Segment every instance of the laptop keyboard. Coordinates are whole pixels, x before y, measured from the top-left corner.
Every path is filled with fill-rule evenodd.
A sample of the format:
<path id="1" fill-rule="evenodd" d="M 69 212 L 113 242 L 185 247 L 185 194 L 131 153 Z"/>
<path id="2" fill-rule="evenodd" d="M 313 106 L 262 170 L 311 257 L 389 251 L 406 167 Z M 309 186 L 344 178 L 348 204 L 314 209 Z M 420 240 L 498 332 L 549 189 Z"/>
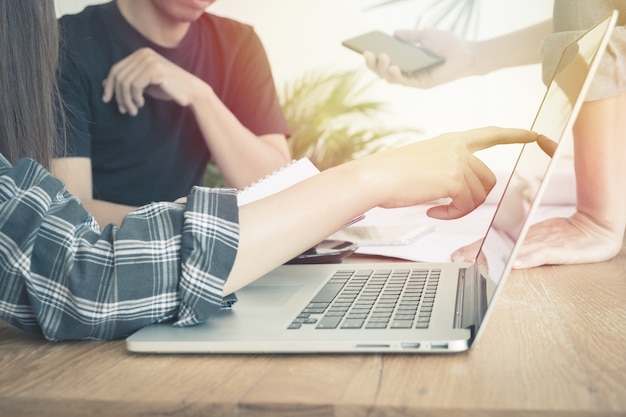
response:
<path id="1" fill-rule="evenodd" d="M 346 269 L 338 270 L 294 320 L 289 324 L 288 329 L 300 329 L 310 326 L 316 329 L 400 329 L 414 328 L 419 329 L 428 328 L 441 272 L 441 269 L 408 269 L 360 270 Z"/>

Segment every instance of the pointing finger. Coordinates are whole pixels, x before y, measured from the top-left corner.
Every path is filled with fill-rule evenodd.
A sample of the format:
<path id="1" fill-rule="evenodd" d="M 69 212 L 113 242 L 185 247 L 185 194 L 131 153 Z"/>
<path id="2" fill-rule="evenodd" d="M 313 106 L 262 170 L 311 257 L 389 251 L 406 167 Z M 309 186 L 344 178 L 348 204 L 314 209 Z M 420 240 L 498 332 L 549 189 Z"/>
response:
<path id="1" fill-rule="evenodd" d="M 491 147 L 492 146 L 502 144 L 527 143 L 533 142 L 537 140 L 538 134 L 529 130 L 512 128 L 489 127 L 485 127 L 467 131 L 465 136 L 468 149 L 473 152 Z"/>

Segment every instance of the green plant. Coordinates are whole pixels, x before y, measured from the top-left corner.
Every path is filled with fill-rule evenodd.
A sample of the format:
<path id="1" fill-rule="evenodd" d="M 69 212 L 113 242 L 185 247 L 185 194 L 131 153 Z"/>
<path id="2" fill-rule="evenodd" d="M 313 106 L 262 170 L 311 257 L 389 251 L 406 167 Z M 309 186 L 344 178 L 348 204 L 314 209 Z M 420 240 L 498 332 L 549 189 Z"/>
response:
<path id="1" fill-rule="evenodd" d="M 352 71 L 331 72 L 325 71 L 310 71 L 285 86 L 282 96 L 283 110 L 292 130 L 292 136 L 289 142 L 290 149 L 294 158 L 308 157 L 320 170 L 326 169 L 389 146 L 392 142 L 392 137 L 407 133 L 409 129 L 386 128 L 382 126 L 380 115 L 387 109 L 384 102 L 363 98 L 376 80 L 365 82 L 360 72 Z"/>
<path id="2" fill-rule="evenodd" d="M 207 187 L 218 188 L 224 188 L 228 187 L 228 185 L 222 176 L 217 166 L 214 162 L 210 161 L 207 165 L 204 175 L 203 181 L 203 185 Z"/>
<path id="3" fill-rule="evenodd" d="M 352 70 L 336 72 L 318 70 L 306 72 L 300 77 L 285 85 L 280 95 L 284 113 L 293 134 L 288 142 L 293 159 L 308 157 L 318 169 L 323 170 L 390 146 L 402 140 L 405 134 L 419 132 L 415 129 L 384 128 L 380 117 L 387 108 L 384 102 L 363 98 L 376 80 L 365 82 L 361 73 Z M 205 176 L 205 186 L 226 186 L 214 164 L 209 164 Z"/>

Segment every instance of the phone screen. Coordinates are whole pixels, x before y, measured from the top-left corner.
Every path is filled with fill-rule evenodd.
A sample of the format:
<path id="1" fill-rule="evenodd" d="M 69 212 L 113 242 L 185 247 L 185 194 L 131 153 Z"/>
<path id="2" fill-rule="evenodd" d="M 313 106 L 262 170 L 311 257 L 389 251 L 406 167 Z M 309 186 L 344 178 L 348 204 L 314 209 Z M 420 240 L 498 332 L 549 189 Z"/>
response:
<path id="1" fill-rule="evenodd" d="M 344 41 L 343 40 L 342 45 L 359 53 L 366 51 L 370 51 L 377 55 L 383 53 L 387 54 L 390 58 L 391 64 L 398 66 L 403 73 L 409 75 L 421 70 L 426 69 L 444 62 L 443 58 L 417 45 L 403 41 L 379 31 L 373 31 Z"/>

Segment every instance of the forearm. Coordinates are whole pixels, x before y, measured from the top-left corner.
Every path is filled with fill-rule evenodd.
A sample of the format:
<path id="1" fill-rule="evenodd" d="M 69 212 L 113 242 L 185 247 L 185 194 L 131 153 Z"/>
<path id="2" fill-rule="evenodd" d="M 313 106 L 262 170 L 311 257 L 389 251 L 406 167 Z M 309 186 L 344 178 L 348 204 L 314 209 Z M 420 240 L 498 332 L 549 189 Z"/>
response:
<path id="1" fill-rule="evenodd" d="M 577 211 L 587 216 L 596 223 L 607 230 L 622 237 L 626 223 L 626 164 L 626 120 L 624 116 L 626 111 L 626 92 L 620 95 L 602 100 L 586 102 L 583 106 L 574 128 L 575 163 L 577 194 Z"/>
<path id="2" fill-rule="evenodd" d="M 372 181 L 367 179 L 360 163 L 355 162 L 329 169 L 278 194 L 241 207 L 239 212 L 240 238 L 238 251 L 233 268 L 224 289 L 224 294 L 228 294 L 243 287 L 258 277 L 315 245 L 342 227 L 351 219 L 377 205 L 379 201 L 375 193 L 376 187 Z"/>
<path id="3" fill-rule="evenodd" d="M 228 184 L 236 188 L 241 189 L 264 176 L 287 164 L 291 160 L 285 137 L 281 134 L 272 134 L 257 136 L 243 125 L 219 99 L 208 85 L 204 85 L 203 92 L 193 100 L 191 106 L 201 131 L 214 160 Z"/>
<path id="4" fill-rule="evenodd" d="M 469 131 L 446 134 L 427 140 L 369 155 L 324 171 L 284 191 L 240 208 L 240 239 L 238 253 L 224 290 L 224 295 L 233 292 L 319 242 L 342 227 L 350 220 L 374 207 L 393 208 L 412 206 L 448 198 L 449 202 L 429 208 L 426 215 L 443 220 L 459 218 L 469 213 L 482 203 L 495 184 L 495 176 L 484 163 L 474 156 L 473 152 L 501 143 L 525 143 L 537 140 L 537 134 L 526 130 L 487 127 Z"/>
<path id="5" fill-rule="evenodd" d="M 532 26 L 494 38 L 476 42 L 473 44 L 474 54 L 474 62 L 470 71 L 476 74 L 485 74 L 502 68 L 536 64 L 541 62 L 540 49 L 541 44 L 546 35 L 552 32 L 552 21 L 548 20 Z"/>

